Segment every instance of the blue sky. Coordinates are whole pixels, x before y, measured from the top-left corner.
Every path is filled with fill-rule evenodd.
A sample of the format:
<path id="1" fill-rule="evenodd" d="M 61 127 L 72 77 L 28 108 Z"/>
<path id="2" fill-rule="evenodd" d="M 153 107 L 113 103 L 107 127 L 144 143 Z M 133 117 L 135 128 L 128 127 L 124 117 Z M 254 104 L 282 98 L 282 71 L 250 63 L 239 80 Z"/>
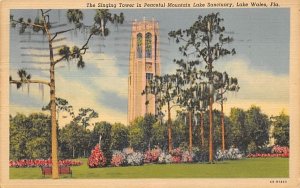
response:
<path id="1" fill-rule="evenodd" d="M 181 28 L 188 28 L 200 15 L 204 16 L 212 12 L 219 12 L 224 19 L 223 24 L 226 28 L 227 33 L 233 37 L 234 41 L 230 47 L 235 47 L 237 55 L 224 58 L 215 63 L 215 69 L 223 71 L 227 71 L 230 75 L 238 78 L 241 89 L 237 94 L 228 94 L 228 101 L 225 106 L 225 112 L 228 113 L 231 107 L 235 106 L 247 109 L 253 104 L 261 106 L 263 112 L 269 115 L 277 115 L 282 110 L 288 111 L 289 98 L 288 94 L 289 66 L 289 19 L 289 9 L 285 8 L 275 9 L 249 9 L 149 9 L 111 10 L 112 13 L 124 12 L 126 23 L 118 26 L 110 25 L 111 34 L 106 38 L 94 37 L 90 43 L 88 52 L 84 57 L 87 66 L 80 71 L 73 62 L 62 62 L 57 65 L 56 73 L 57 87 L 57 96 L 68 100 L 76 111 L 81 107 L 89 107 L 95 109 L 100 115 L 98 120 L 104 120 L 112 122 L 121 122 L 126 124 L 127 116 L 127 80 L 129 60 L 130 24 L 133 20 L 152 19 L 152 17 L 159 21 L 160 31 L 160 41 L 162 73 L 173 73 L 177 66 L 171 61 L 175 58 L 182 58 L 178 52 L 178 47 L 173 40 L 168 38 L 168 32 Z M 30 47 L 47 47 L 46 39 L 39 35 L 19 35 L 17 28 L 10 31 L 10 73 L 15 79 L 17 69 L 26 67 L 34 79 L 45 79 L 49 78 L 48 65 L 31 64 L 27 62 L 48 62 L 47 57 L 35 57 L 29 54 L 48 54 L 48 50 L 29 50 L 23 48 Z M 17 91 L 13 85 L 10 90 L 10 111 L 12 115 L 18 112 L 28 113 L 40 110 L 42 106 L 48 104 L 49 94 L 48 88 L 44 87 L 44 97 L 39 86 L 31 84 L 29 94 L 26 87 Z M 85 42 L 86 35 L 79 31 L 60 36 L 66 38 L 63 42 L 56 42 L 57 46 L 64 44 L 81 46 Z M 65 10 L 51 10 L 51 20 L 57 25 L 67 23 Z M 12 10 L 12 14 L 17 18 L 21 17 L 34 19 L 39 15 L 37 10 Z M 84 24 L 91 24 L 96 10 L 84 10 Z M 55 31 L 65 28 L 72 28 L 68 25 L 53 29 Z"/>

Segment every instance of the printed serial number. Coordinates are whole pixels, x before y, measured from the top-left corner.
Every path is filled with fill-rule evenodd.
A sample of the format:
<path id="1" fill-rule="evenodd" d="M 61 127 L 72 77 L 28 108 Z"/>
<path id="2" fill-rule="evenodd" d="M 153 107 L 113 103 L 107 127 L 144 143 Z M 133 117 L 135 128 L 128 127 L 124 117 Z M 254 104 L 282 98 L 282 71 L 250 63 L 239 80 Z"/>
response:
<path id="1" fill-rule="evenodd" d="M 271 180 L 270 183 L 281 183 L 279 184 L 283 183 L 287 183 L 287 180 Z"/>

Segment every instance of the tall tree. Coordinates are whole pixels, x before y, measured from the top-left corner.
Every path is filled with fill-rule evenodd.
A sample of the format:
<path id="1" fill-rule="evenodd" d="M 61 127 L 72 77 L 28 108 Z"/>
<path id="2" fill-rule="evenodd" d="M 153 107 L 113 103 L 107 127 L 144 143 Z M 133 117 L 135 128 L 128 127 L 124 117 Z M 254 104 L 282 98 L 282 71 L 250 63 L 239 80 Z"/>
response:
<path id="1" fill-rule="evenodd" d="M 73 106 L 69 104 L 69 102 L 65 99 L 57 97 L 55 102 L 56 102 L 57 111 L 56 109 L 57 115 L 57 121 L 59 121 L 59 118 L 60 112 L 68 112 L 74 119 L 74 115 Z M 43 112 L 44 111 L 49 110 L 50 112 L 51 106 L 51 102 L 49 102 L 47 106 L 42 107 Z"/>
<path id="2" fill-rule="evenodd" d="M 202 77 L 204 76 L 202 71 L 198 70 L 196 66 L 200 64 L 200 62 L 196 60 L 197 61 L 185 61 L 182 59 L 180 60 L 174 60 L 179 67 L 176 71 L 176 78 L 178 86 L 178 91 L 176 94 L 178 95 L 177 102 L 182 109 L 188 114 L 189 126 L 189 148 L 190 152 L 192 151 L 193 141 L 192 123 L 195 115 L 197 111 L 201 111 L 206 109 L 206 103 L 204 103 L 207 99 L 207 83 L 203 82 Z"/>
<path id="3" fill-rule="evenodd" d="M 50 154 L 50 149 L 51 125 L 50 120 L 51 120 L 49 116 L 42 113 L 33 113 L 26 116 L 23 114 L 18 114 L 13 117 L 10 117 L 10 159 L 34 159 L 43 158 L 45 159 L 50 157 L 49 152 Z"/>
<path id="4" fill-rule="evenodd" d="M 143 137 L 145 141 L 144 142 L 144 151 L 147 147 L 149 151 L 151 149 L 151 145 L 153 140 L 153 125 L 155 124 L 156 120 L 155 116 L 151 114 L 146 114 L 143 121 L 142 125 L 141 129 L 142 128 Z"/>
<path id="5" fill-rule="evenodd" d="M 85 129 L 76 122 L 73 121 L 69 124 L 68 124 L 62 128 L 60 132 L 59 139 L 60 143 L 65 147 L 60 147 L 65 150 L 61 150 L 62 156 L 69 158 L 70 157 L 74 158 L 82 156 L 80 153 L 80 151 L 84 145 L 84 141 L 85 137 L 84 138 L 85 133 Z"/>
<path id="6" fill-rule="evenodd" d="M 142 150 L 144 147 L 144 137 L 141 127 L 142 127 L 143 119 L 145 118 L 141 117 L 137 117 L 130 123 L 129 128 L 129 139 L 130 147 L 131 147 L 136 150 Z"/>
<path id="7" fill-rule="evenodd" d="M 176 75 L 172 75 L 166 74 L 162 76 L 155 76 L 151 81 L 150 79 L 148 83 L 146 86 L 145 90 L 143 90 L 142 94 L 153 94 L 155 97 L 156 106 L 156 110 L 158 111 L 156 115 L 160 118 L 163 118 L 160 116 L 164 115 L 162 111 L 162 109 L 165 105 L 167 108 L 167 113 L 168 119 L 167 123 L 168 127 L 168 150 L 171 151 L 173 147 L 172 144 L 172 128 L 171 111 L 172 107 L 176 106 L 175 102 L 178 95 L 179 87 Z M 145 102 L 148 103 L 148 101 Z"/>
<path id="8" fill-rule="evenodd" d="M 249 127 L 246 126 L 246 113 L 243 109 L 239 108 L 231 108 L 230 114 L 229 119 L 230 117 L 230 121 L 232 128 L 231 127 L 232 135 L 232 142 L 235 148 L 236 147 L 240 149 L 240 150 L 245 152 L 247 149 L 247 147 L 250 142 L 250 139 L 249 132 L 250 134 Z"/>
<path id="9" fill-rule="evenodd" d="M 112 136 L 111 134 L 112 140 L 112 150 L 121 150 L 128 147 L 129 145 L 129 132 L 128 127 L 120 123 L 116 123 L 112 125 Z"/>
<path id="10" fill-rule="evenodd" d="M 104 121 L 100 122 L 96 122 L 93 130 L 91 134 L 92 134 L 92 144 L 95 145 L 99 143 L 100 141 L 100 147 L 104 154 L 108 162 L 109 162 L 112 156 L 111 145 L 112 147 L 112 126 L 110 123 Z"/>
<path id="11" fill-rule="evenodd" d="M 176 42 L 183 42 L 184 44 L 179 47 L 179 51 L 185 56 L 194 55 L 205 63 L 206 74 L 205 75 L 208 80 L 207 82 L 210 86 L 209 113 L 210 124 L 209 135 L 209 162 L 213 162 L 213 107 L 214 85 L 213 81 L 214 77 L 213 70 L 213 63 L 220 58 L 229 54 L 235 54 L 235 50 L 233 49 L 230 50 L 224 47 L 227 44 L 232 42 L 233 38 L 225 36 L 225 27 L 221 25 L 224 19 L 220 17 L 219 13 L 211 13 L 204 17 L 200 16 L 198 17 L 197 21 L 194 22 L 190 28 L 184 30 L 180 29 L 176 31 L 169 32 L 170 37 L 176 38 Z"/>
<path id="12" fill-rule="evenodd" d="M 47 38 L 48 45 L 49 49 L 49 71 L 50 73 L 49 80 L 35 80 L 31 79 L 31 75 L 23 69 L 18 70 L 19 80 L 15 80 L 11 76 L 9 80 L 11 84 L 16 84 L 18 89 L 25 84 L 30 84 L 34 83 L 43 84 L 50 87 L 50 91 L 51 113 L 51 125 L 52 129 L 51 134 L 52 135 L 51 140 L 52 150 L 51 148 L 52 158 L 52 178 L 55 179 L 59 178 L 58 169 L 58 152 L 57 137 L 56 108 L 56 94 L 55 66 L 65 61 L 73 60 L 77 62 L 77 68 L 84 68 L 85 64 L 83 60 L 83 56 L 86 52 L 88 48 L 88 45 L 93 35 L 102 35 L 103 37 L 108 35 L 109 31 L 107 27 L 107 22 L 118 23 L 123 23 L 124 19 L 123 14 L 118 15 L 114 15 L 110 14 L 108 10 L 97 10 L 94 19 L 94 24 L 91 26 L 86 26 L 82 23 L 83 17 L 83 12 L 77 9 L 71 9 L 67 11 L 67 19 L 74 27 L 69 29 L 58 31 L 53 31 L 50 20 L 52 10 L 46 10 L 40 9 L 41 17 L 37 17 L 33 23 L 29 17 L 26 21 L 23 17 L 16 20 L 11 16 L 11 20 L 12 26 L 20 25 L 20 33 L 24 33 L 27 28 L 34 32 L 42 32 Z M 54 50 L 53 43 L 57 36 L 61 35 L 70 31 L 81 29 L 85 29 L 86 28 L 90 28 L 90 33 L 85 43 L 80 47 L 74 46 L 71 48 L 65 44 L 58 52 L 59 58 L 55 59 L 54 54 Z"/>
<path id="13" fill-rule="evenodd" d="M 94 118 L 98 118 L 98 113 L 94 110 L 90 108 L 81 108 L 79 109 L 79 113 L 74 119 L 74 121 L 78 122 L 85 129 L 90 125 L 89 122 L 90 120 Z"/>
<path id="14" fill-rule="evenodd" d="M 272 136 L 274 137 L 276 146 L 277 145 L 286 146 L 290 147 L 289 146 L 289 137 L 290 139 L 289 133 L 290 127 L 289 120 L 289 116 L 283 112 L 281 112 L 279 116 L 276 116 L 272 118 L 274 129 L 273 128 Z"/>
<path id="15" fill-rule="evenodd" d="M 260 108 L 256 106 L 251 106 L 246 112 L 246 116 L 245 123 L 248 128 L 249 128 L 250 138 L 253 143 L 255 143 L 256 148 L 259 147 L 265 146 L 269 141 L 269 136 L 270 122 L 267 115 L 266 115 L 262 113 Z"/>
<path id="16" fill-rule="evenodd" d="M 232 78 L 234 77 L 229 78 L 228 74 L 225 72 L 221 73 L 216 71 L 214 71 L 214 83 L 216 90 L 216 94 L 215 101 L 219 102 L 221 107 L 221 114 L 220 112 L 221 120 L 222 146 L 221 148 L 223 152 L 225 149 L 225 128 L 223 106 L 224 102 L 228 99 L 223 95 L 225 95 L 227 91 L 237 92 L 240 88 L 238 84 L 238 82 L 237 78 Z"/>

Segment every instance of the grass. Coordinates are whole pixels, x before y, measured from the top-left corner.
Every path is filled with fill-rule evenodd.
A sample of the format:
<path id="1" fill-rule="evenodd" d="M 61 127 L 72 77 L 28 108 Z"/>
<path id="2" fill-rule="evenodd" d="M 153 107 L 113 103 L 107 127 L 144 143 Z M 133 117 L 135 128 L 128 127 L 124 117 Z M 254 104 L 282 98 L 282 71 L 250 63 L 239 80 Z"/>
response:
<path id="1" fill-rule="evenodd" d="M 219 162 L 215 164 L 202 164 L 198 163 L 192 164 L 148 164 L 141 166 L 118 167 L 96 168 L 88 168 L 87 163 L 87 159 L 79 159 L 84 162 L 82 166 L 75 167 L 71 167 L 73 172 L 73 179 L 91 179 L 134 178 L 287 178 L 289 175 L 288 171 L 289 162 L 288 158 L 258 158 L 256 159 L 248 159 L 229 161 Z M 40 168 L 10 168 L 10 179 L 44 179 Z M 64 175 L 60 178 L 72 178 L 68 175 Z M 47 176 L 44 178 L 51 178 L 51 176 Z"/>

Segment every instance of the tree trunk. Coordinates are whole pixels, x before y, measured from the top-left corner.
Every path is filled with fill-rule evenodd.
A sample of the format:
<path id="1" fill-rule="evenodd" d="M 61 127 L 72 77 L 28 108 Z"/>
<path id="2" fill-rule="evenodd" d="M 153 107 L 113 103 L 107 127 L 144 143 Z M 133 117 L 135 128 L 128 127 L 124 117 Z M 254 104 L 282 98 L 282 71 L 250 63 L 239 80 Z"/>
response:
<path id="1" fill-rule="evenodd" d="M 72 150 L 72 154 L 74 160 L 75 157 L 75 147 L 73 145 Z"/>
<path id="2" fill-rule="evenodd" d="M 47 34 L 48 38 L 49 47 L 50 67 L 50 91 L 51 111 L 51 136 L 52 164 L 52 177 L 53 179 L 57 179 L 59 178 L 58 167 L 58 151 L 57 134 L 57 130 L 56 111 L 56 106 L 55 87 L 55 65 L 51 37 L 47 23 L 46 18 L 46 17 L 41 9 L 43 15 L 44 23 L 44 28 Z"/>
<path id="3" fill-rule="evenodd" d="M 55 92 L 55 81 L 54 68 L 54 64 L 51 63 L 50 70 L 50 91 L 51 109 L 51 121 L 52 139 L 51 137 L 52 145 L 52 177 L 53 179 L 57 179 L 59 178 L 58 171 L 58 151 L 57 136 L 57 132 L 56 113 Z M 53 57 L 53 52 L 52 54 L 52 59 Z M 52 50 L 52 46 L 51 44 L 51 48 Z M 50 43 L 49 46 L 50 48 Z"/>
<path id="4" fill-rule="evenodd" d="M 209 162 L 212 163 L 213 161 L 213 114 L 212 110 L 213 106 L 213 96 L 210 96 L 209 114 Z"/>
<path id="5" fill-rule="evenodd" d="M 173 150 L 172 149 L 172 137 L 171 122 L 171 115 L 170 102 L 168 102 L 168 141 L 169 151 Z"/>
<path id="6" fill-rule="evenodd" d="M 189 115 L 189 151 L 192 152 L 192 113 L 190 110 Z"/>
<path id="7" fill-rule="evenodd" d="M 222 149 L 223 153 L 225 149 L 225 131 L 224 118 L 223 105 L 223 101 L 221 101 L 221 121 L 222 135 Z"/>
<path id="8" fill-rule="evenodd" d="M 204 124 L 203 120 L 204 122 L 203 112 L 200 112 L 200 128 L 201 142 L 201 148 L 204 149 Z"/>

